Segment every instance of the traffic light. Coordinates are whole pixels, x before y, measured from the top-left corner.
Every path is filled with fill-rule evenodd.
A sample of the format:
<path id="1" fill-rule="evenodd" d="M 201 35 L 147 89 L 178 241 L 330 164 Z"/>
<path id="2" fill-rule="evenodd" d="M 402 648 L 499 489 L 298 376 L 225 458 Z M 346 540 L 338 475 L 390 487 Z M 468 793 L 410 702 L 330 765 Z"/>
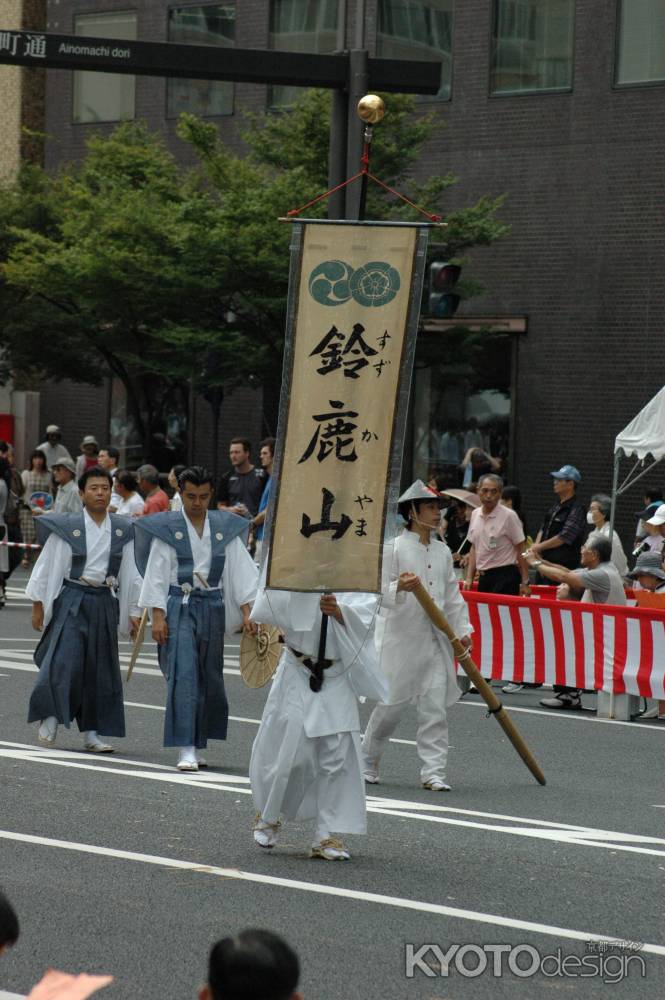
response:
<path id="1" fill-rule="evenodd" d="M 430 316 L 442 319 L 452 318 L 455 314 L 461 297 L 453 291 L 461 273 L 461 266 L 446 262 L 432 262 L 429 267 L 428 310 Z"/>

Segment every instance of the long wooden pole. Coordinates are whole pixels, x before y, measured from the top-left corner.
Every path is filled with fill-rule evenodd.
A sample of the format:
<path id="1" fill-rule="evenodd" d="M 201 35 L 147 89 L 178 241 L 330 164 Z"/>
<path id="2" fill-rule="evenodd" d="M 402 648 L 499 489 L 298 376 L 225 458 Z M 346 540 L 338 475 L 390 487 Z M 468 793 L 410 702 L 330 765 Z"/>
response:
<path id="1" fill-rule="evenodd" d="M 135 638 L 130 661 L 126 675 L 125 681 L 129 682 L 139 655 L 144 638 L 148 619 L 148 609 L 144 608 Z"/>
<path id="2" fill-rule="evenodd" d="M 456 658 L 488 706 L 489 711 L 496 719 L 528 768 L 540 784 L 544 786 L 547 783 L 543 773 L 522 737 L 490 686 L 482 676 L 472 658 L 450 626 L 447 620 L 430 596 L 421 581 L 415 588 L 413 592 L 435 626 L 446 635 L 451 644 Z"/>

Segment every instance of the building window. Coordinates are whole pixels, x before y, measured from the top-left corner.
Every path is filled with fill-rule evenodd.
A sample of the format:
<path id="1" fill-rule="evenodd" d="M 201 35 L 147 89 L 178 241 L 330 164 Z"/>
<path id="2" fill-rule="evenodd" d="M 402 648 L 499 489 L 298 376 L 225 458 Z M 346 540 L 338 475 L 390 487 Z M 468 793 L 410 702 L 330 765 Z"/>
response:
<path id="1" fill-rule="evenodd" d="M 451 95 L 452 69 L 452 40 L 454 0 L 378 0 L 377 57 L 425 61 L 441 61 L 442 66 L 440 90 L 433 100 L 449 100 Z"/>
<path id="2" fill-rule="evenodd" d="M 233 47 L 235 38 L 235 4 L 202 4 L 191 6 L 171 8 L 168 13 L 168 38 L 170 42 Z M 220 116 L 233 114 L 234 84 L 228 81 L 180 79 L 169 78 L 167 88 L 167 117 L 177 117 L 182 111 L 202 116 Z"/>
<path id="3" fill-rule="evenodd" d="M 512 389 L 516 346 L 515 335 L 503 332 L 466 331 L 457 327 L 444 332 L 426 332 L 418 338 L 412 398 L 411 440 L 412 476 L 428 481 L 436 476 L 442 487 L 461 487 L 477 480 L 478 475 L 488 471 L 497 471 L 508 480 L 511 475 L 511 441 Z"/>
<path id="4" fill-rule="evenodd" d="M 113 122 L 135 118 L 135 77 L 131 75 L 84 71 L 75 71 L 73 85 L 73 119 L 75 123 Z M 74 17 L 74 31 L 76 35 L 112 39 L 137 40 L 137 13 L 129 11 L 114 11 L 80 15 Z"/>
<path id="5" fill-rule="evenodd" d="M 276 50 L 325 54 L 335 51 L 337 44 L 337 26 L 338 0 L 272 0 L 270 11 L 270 24 L 269 47 Z M 298 98 L 303 88 L 289 86 L 271 86 L 268 97 L 269 105 L 275 107 L 292 105 Z"/>
<path id="6" fill-rule="evenodd" d="M 619 29 L 616 80 L 617 84 L 631 84 L 649 82 L 665 81 L 665 3 L 661 0 L 621 0 L 619 7 Z"/>
<path id="7" fill-rule="evenodd" d="M 539 91 L 557 91 L 570 90 L 572 86 L 573 58 L 574 0 L 494 0 L 491 78 L 491 93 L 496 94 L 512 94 Z"/>

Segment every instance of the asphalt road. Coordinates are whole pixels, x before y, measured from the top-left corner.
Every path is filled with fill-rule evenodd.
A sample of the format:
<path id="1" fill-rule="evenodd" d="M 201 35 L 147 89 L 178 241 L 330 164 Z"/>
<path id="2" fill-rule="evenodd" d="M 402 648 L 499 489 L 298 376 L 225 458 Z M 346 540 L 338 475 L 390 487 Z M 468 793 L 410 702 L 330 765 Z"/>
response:
<path id="1" fill-rule="evenodd" d="M 0 960 L 0 990 L 25 995 L 47 967 L 113 974 L 116 982 L 103 993 L 105 1000 L 137 997 L 155 1000 L 195 997 L 213 940 L 252 925 L 282 932 L 302 956 L 302 988 L 307 1000 L 368 1000 L 568 997 L 662 998 L 665 967 L 665 782 L 662 775 L 665 726 L 657 722 L 617 723 L 596 720 L 592 712 L 562 716 L 537 708 L 538 692 L 505 698 L 515 721 L 547 774 L 547 787 L 539 787 L 476 697 L 468 696 L 451 711 L 450 794 L 433 794 L 419 787 L 413 716 L 407 715 L 382 763 L 381 781 L 369 798 L 369 836 L 348 839 L 353 856 L 350 863 L 313 862 L 307 856 L 310 830 L 288 825 L 275 852 L 262 852 L 251 840 L 253 813 L 247 778 L 249 754 L 267 692 L 247 690 L 237 673 L 238 641 L 226 643 L 226 673 L 232 720 L 227 743 L 210 743 L 208 772 L 183 776 L 174 769 L 174 752 L 161 747 L 164 688 L 150 641 L 125 692 L 128 735 L 112 757 L 99 758 L 82 751 L 78 732 L 60 730 L 56 751 L 38 748 L 35 727 L 24 722 L 35 671 L 24 573 L 12 577 L 9 606 L 0 613 L 0 883 L 18 910 L 23 930 L 17 946 Z M 607 944 L 612 940 L 639 943 L 639 951 Z M 486 945 L 506 945 L 504 951 L 482 951 Z"/>

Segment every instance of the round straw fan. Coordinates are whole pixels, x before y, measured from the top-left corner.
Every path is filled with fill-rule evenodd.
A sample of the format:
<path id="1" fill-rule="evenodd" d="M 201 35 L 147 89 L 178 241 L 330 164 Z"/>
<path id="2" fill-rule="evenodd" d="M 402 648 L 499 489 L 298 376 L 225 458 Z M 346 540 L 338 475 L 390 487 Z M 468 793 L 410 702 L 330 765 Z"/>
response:
<path id="1" fill-rule="evenodd" d="M 281 632 L 278 628 L 263 625 L 259 625 L 258 633 L 254 635 L 243 633 L 240 648 L 240 670 L 242 678 L 249 688 L 259 688 L 265 685 L 272 677 L 277 667 L 282 651 L 282 645 L 280 641 Z"/>

